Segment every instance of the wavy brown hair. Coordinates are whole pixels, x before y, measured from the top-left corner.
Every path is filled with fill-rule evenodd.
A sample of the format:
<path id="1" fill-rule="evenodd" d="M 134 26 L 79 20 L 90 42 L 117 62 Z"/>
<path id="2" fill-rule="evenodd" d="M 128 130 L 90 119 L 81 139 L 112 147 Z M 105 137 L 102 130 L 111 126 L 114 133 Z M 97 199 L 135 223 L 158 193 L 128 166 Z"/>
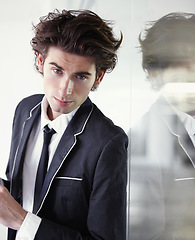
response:
<path id="1" fill-rule="evenodd" d="M 36 58 L 39 52 L 45 59 L 47 56 L 48 50 L 50 46 L 59 46 L 64 51 L 84 56 L 89 56 L 93 58 L 95 62 L 97 71 L 102 70 L 109 72 L 114 69 L 117 61 L 117 55 L 116 53 L 121 44 L 123 38 L 121 33 L 120 39 L 116 39 L 114 36 L 112 27 L 113 23 L 112 22 L 101 19 L 98 15 L 91 11 L 87 10 L 73 11 L 75 10 L 64 10 L 61 12 L 58 10 L 53 11 L 46 16 L 40 18 L 40 22 L 34 27 L 35 35 L 31 41 L 31 45 L 34 51 L 35 55 L 35 64 L 37 69 Z"/>

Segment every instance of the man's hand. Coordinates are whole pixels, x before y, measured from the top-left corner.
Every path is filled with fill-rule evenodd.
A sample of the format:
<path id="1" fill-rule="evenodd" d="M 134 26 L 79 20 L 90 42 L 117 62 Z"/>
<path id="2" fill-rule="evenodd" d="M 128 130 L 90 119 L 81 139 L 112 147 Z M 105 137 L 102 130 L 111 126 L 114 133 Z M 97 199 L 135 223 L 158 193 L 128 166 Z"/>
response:
<path id="1" fill-rule="evenodd" d="M 0 186 L 0 224 L 15 230 L 19 230 L 25 218 L 27 213 L 20 205 L 11 195 L 6 188 L 1 185 Z"/>

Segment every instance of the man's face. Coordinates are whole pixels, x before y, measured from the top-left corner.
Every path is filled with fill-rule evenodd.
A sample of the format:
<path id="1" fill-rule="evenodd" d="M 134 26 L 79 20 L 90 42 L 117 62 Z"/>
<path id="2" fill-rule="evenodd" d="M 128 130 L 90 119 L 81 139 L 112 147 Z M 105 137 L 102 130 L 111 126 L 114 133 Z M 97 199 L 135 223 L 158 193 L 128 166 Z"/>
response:
<path id="1" fill-rule="evenodd" d="M 64 52 L 61 48 L 52 46 L 48 51 L 47 57 L 44 60 L 41 54 L 38 55 L 37 60 L 39 71 L 43 73 L 44 81 L 44 89 L 45 95 L 49 103 L 48 116 L 51 121 L 60 115 L 69 113 L 82 104 L 87 98 L 90 91 L 93 86 L 97 87 L 101 81 L 103 77 L 105 72 L 103 71 L 98 72 L 96 77 L 96 67 L 94 62 L 92 58 L 70 53 Z"/>
<path id="2" fill-rule="evenodd" d="M 187 62 L 175 67 L 170 67 L 162 71 L 162 78 L 165 85 L 164 84 L 163 92 L 168 101 L 180 110 L 187 113 L 192 114 L 194 115 L 195 111 L 195 62 L 191 61 L 193 62 Z"/>

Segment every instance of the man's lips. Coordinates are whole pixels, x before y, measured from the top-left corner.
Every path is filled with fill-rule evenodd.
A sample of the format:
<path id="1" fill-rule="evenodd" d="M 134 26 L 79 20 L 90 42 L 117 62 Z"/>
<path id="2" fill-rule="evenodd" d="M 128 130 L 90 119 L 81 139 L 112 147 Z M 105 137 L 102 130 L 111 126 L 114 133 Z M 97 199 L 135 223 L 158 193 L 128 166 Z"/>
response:
<path id="1" fill-rule="evenodd" d="M 66 106 L 70 105 L 73 101 L 69 100 L 61 100 L 55 97 L 54 98 L 58 105 L 59 104 L 61 106 Z"/>

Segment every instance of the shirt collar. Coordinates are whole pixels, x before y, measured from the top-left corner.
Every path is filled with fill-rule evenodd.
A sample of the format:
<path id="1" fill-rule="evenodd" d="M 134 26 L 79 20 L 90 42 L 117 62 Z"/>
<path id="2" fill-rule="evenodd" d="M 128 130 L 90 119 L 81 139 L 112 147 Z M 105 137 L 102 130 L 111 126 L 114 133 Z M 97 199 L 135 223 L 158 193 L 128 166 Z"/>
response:
<path id="1" fill-rule="evenodd" d="M 41 129 L 43 129 L 45 125 L 47 125 L 52 128 L 58 133 L 65 129 L 78 109 L 80 107 L 78 107 L 71 112 L 67 114 L 62 114 L 58 117 L 52 121 L 48 118 L 47 111 L 49 104 L 45 96 L 44 97 L 41 104 Z"/>

